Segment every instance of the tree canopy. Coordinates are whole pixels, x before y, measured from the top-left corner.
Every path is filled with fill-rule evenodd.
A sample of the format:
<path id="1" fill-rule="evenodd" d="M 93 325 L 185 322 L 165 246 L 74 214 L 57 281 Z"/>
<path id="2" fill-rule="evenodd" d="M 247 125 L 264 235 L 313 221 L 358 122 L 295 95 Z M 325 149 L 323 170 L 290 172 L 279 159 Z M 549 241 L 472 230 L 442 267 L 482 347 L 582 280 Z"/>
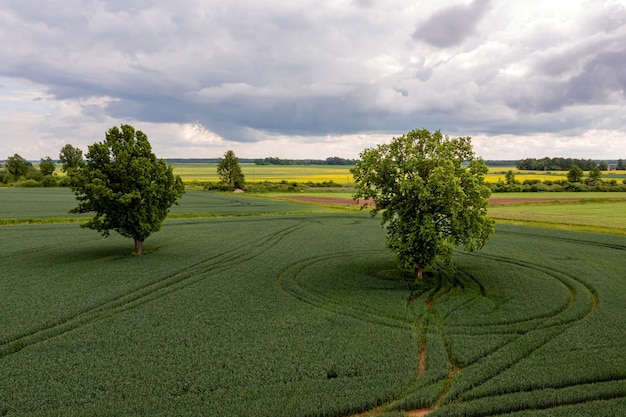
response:
<path id="1" fill-rule="evenodd" d="M 21 177 L 25 176 L 29 171 L 33 169 L 32 163 L 28 161 L 17 153 L 12 156 L 8 157 L 5 164 L 7 172 L 11 175 L 14 180 L 17 180 Z"/>
<path id="2" fill-rule="evenodd" d="M 413 270 L 417 279 L 421 279 L 423 270 L 440 257 L 448 263 L 452 262 L 454 245 L 462 245 L 469 251 L 481 248 L 494 230 L 494 221 L 487 217 L 487 205 L 491 192 L 484 179 L 488 169 L 483 160 L 474 156 L 470 136 L 451 139 L 437 131 L 432 133 L 422 128 L 392 139 L 391 143 L 363 150 L 352 171 L 355 181 L 354 200 L 371 200 L 375 203 L 371 210 L 372 215 L 382 211 L 382 224 L 387 226 L 387 246 L 396 253 L 401 266 Z"/>
<path id="3" fill-rule="evenodd" d="M 568 181 L 573 183 L 582 181 L 584 173 L 582 169 L 576 165 L 572 165 L 567 174 L 567 177 Z"/>
<path id="4" fill-rule="evenodd" d="M 80 204 L 70 212 L 75 213 L 95 212 L 95 216 L 82 226 L 97 230 L 107 237 L 112 230 L 135 241 L 135 253 L 141 254 L 143 241 L 154 232 L 159 230 L 170 208 L 184 194 L 184 188 L 181 178 L 173 175 L 173 168 L 165 163 L 163 159 L 157 159 L 145 134 L 129 125 L 122 125 L 120 129 L 114 127 L 107 131 L 104 142 L 97 142 L 90 146 L 86 158 L 86 163 L 68 171 L 71 186 Z"/>
<path id="5" fill-rule="evenodd" d="M 49 156 L 40 159 L 39 169 L 44 176 L 53 174 L 56 168 L 55 164 Z"/>
<path id="6" fill-rule="evenodd" d="M 224 156 L 219 162 L 217 166 L 217 173 L 221 181 L 228 184 L 234 188 L 243 188 L 245 181 L 245 177 L 242 171 L 237 158 L 232 150 L 228 150 L 224 155 Z"/>
<path id="7" fill-rule="evenodd" d="M 62 165 L 62 171 L 66 172 L 71 169 L 80 167 L 83 163 L 83 152 L 79 148 L 75 147 L 70 144 L 66 144 L 61 150 L 59 156 L 59 160 Z"/>

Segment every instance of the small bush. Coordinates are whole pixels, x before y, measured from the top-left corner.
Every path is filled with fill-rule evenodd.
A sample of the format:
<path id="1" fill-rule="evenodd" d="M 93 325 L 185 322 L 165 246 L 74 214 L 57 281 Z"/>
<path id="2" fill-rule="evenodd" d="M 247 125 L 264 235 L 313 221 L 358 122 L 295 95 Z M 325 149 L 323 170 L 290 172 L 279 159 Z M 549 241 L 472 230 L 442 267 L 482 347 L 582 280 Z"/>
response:
<path id="1" fill-rule="evenodd" d="M 227 183 L 221 182 L 210 182 L 203 186 L 206 191 L 234 191 L 235 187 Z"/>
<path id="2" fill-rule="evenodd" d="M 57 185 L 57 177 L 56 177 L 52 175 L 48 175 L 44 176 L 41 182 L 41 185 L 44 187 L 56 187 Z"/>
<path id="3" fill-rule="evenodd" d="M 33 179 L 28 179 L 26 180 L 14 183 L 15 188 L 16 187 L 31 187 L 29 188 L 37 187 L 41 187 L 42 185 L 41 183 Z"/>
<path id="4" fill-rule="evenodd" d="M 586 185 L 582 183 L 568 183 L 564 188 L 565 191 L 578 192 L 585 192 L 589 191 L 589 187 Z"/>
<path id="5" fill-rule="evenodd" d="M 26 180 L 33 180 L 39 182 L 43 180 L 44 176 L 40 171 L 31 171 L 25 176 Z"/>

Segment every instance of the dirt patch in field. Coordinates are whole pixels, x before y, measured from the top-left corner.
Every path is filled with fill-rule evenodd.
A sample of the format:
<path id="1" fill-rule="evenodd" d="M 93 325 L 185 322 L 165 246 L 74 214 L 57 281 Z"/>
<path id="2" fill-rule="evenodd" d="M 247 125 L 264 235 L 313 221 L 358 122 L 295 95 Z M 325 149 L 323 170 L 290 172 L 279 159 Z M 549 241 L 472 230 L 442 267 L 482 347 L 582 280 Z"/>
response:
<path id="1" fill-rule="evenodd" d="M 319 204 L 342 205 L 349 205 L 353 206 L 362 205 L 366 202 L 371 206 L 375 205 L 373 201 L 363 201 L 357 202 L 349 198 L 337 197 L 324 197 L 300 195 L 295 195 L 293 196 L 283 196 L 280 198 L 302 202 Z M 582 198 L 513 198 L 504 198 L 496 197 L 490 199 L 488 203 L 495 205 L 529 203 L 538 203 L 564 201 L 579 201 L 584 199 Z"/>
<path id="2" fill-rule="evenodd" d="M 282 196 L 279 198 L 308 203 L 331 205 L 339 205 L 360 206 L 367 202 L 369 206 L 374 206 L 374 202 L 370 200 L 362 200 L 357 203 L 357 202 L 349 198 L 339 197 L 324 197 L 300 195 L 295 195 L 293 196 Z M 582 197 L 569 197 L 565 198 L 556 196 L 555 197 L 543 198 L 517 198 L 495 197 L 490 198 L 489 203 L 491 205 L 500 205 L 513 204 L 534 203 L 565 202 L 571 202 L 587 200 L 592 201 L 596 200 Z M 623 198 L 606 198 L 605 200 L 626 200 Z"/>
<path id="3" fill-rule="evenodd" d="M 321 197 L 301 195 L 297 195 L 293 196 L 282 196 L 284 199 L 297 201 L 311 203 L 321 204 L 344 205 L 350 205 L 354 206 L 361 205 L 365 202 L 363 201 L 357 202 L 349 198 L 335 197 Z M 368 201 L 369 205 L 373 205 L 373 201 Z"/>
<path id="4" fill-rule="evenodd" d="M 586 201 L 593 201 L 600 200 L 595 198 L 573 197 L 562 197 L 554 196 L 556 197 L 544 198 L 515 198 L 497 197 L 493 197 L 489 199 L 489 204 L 494 205 L 514 204 L 531 203 L 565 202 Z M 624 198 L 602 198 L 601 200 L 624 200 Z"/>
<path id="5" fill-rule="evenodd" d="M 410 417 L 421 417 L 425 416 L 433 410 L 431 409 L 420 409 L 418 410 L 407 411 L 406 414 L 406 415 Z"/>

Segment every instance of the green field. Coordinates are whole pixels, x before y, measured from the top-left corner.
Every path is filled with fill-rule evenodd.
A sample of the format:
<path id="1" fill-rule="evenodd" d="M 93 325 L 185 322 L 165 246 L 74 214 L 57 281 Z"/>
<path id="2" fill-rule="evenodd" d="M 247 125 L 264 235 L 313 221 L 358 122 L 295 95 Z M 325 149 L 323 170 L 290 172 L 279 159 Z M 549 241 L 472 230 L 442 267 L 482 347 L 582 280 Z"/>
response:
<path id="1" fill-rule="evenodd" d="M 519 199 L 519 203 L 507 204 L 492 204 L 489 208 L 488 214 L 500 222 L 504 222 L 562 228 L 615 234 L 626 235 L 626 193 L 615 193 L 555 193 L 509 193 L 492 195 L 493 201 L 503 198 Z M 543 202 L 539 201 L 546 198 L 559 198 L 555 201 Z"/>
<path id="2" fill-rule="evenodd" d="M 626 289 L 624 271 L 626 237 L 501 224 L 483 250 L 472 254 L 456 251 L 456 272 L 429 274 L 420 286 L 411 285 L 409 274 L 396 268 L 393 255 L 384 248 L 384 233 L 379 219 L 360 212 L 337 212 L 328 207 L 239 195 L 188 191 L 161 231 L 146 239 L 143 256 L 131 256 L 132 242 L 116 235 L 106 238 L 71 223 L 0 225 L 0 416 L 354 416 L 401 416 L 410 409 L 433 408 L 429 416 L 617 416 L 626 414 Z M 0 189 L 0 221 L 16 218 L 61 221 L 75 202 L 68 190 Z"/>

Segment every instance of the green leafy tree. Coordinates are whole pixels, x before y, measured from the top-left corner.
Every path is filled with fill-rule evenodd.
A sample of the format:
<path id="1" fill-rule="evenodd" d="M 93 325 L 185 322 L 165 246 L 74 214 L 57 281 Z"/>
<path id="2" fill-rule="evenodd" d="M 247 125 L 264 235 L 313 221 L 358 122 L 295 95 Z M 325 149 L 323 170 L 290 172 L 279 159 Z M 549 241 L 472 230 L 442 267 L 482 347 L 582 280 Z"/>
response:
<path id="1" fill-rule="evenodd" d="M 55 164 L 49 156 L 45 157 L 40 160 L 39 168 L 41 173 L 45 176 L 52 175 L 54 172 L 56 168 Z"/>
<path id="2" fill-rule="evenodd" d="M 66 144 L 61 150 L 59 156 L 59 160 L 62 165 L 61 171 L 67 172 L 71 169 L 78 168 L 83 165 L 83 153 L 80 149 L 69 144 Z"/>
<path id="3" fill-rule="evenodd" d="M 230 150 L 225 153 L 223 158 L 221 158 L 217 166 L 217 174 L 221 181 L 235 188 L 242 188 L 245 182 L 245 178 L 240 166 L 237 158 L 232 150 Z"/>
<path id="4" fill-rule="evenodd" d="M 517 183 L 514 172 L 511 170 L 509 170 L 505 175 L 505 180 L 506 184 L 511 185 L 513 185 Z"/>
<path id="5" fill-rule="evenodd" d="M 626 169 L 626 167 L 624 163 L 623 159 L 619 159 L 617 163 L 617 168 L 618 170 L 622 170 Z"/>
<path id="6" fill-rule="evenodd" d="M 570 169 L 567 174 L 567 180 L 572 183 L 581 182 L 583 178 L 584 173 L 582 169 L 575 165 L 572 165 Z"/>
<path id="7" fill-rule="evenodd" d="M 5 163 L 6 170 L 14 180 L 18 180 L 20 177 L 24 177 L 27 174 L 33 169 L 32 163 L 28 161 L 17 153 L 12 156 L 8 157 Z"/>
<path id="8" fill-rule="evenodd" d="M 414 271 L 416 280 L 422 279 L 424 268 L 428 267 L 439 257 L 451 264 L 455 245 L 462 245 L 469 251 L 481 248 L 494 230 L 494 221 L 487 217 L 487 205 L 491 192 L 484 179 L 488 169 L 483 160 L 474 156 L 470 136 L 451 139 L 437 131 L 432 133 L 424 129 L 412 131 L 400 137 L 392 139 L 391 143 L 364 150 L 352 171 L 355 181 L 354 200 L 373 200 L 372 216 L 382 211 L 382 224 L 387 226 L 387 246 L 397 254 L 400 265 Z"/>
<path id="9" fill-rule="evenodd" d="M 173 168 L 161 159 L 157 159 L 145 134 L 129 125 L 122 125 L 121 130 L 116 127 L 111 128 L 106 134 L 105 140 L 89 146 L 85 164 L 68 171 L 71 186 L 80 204 L 70 212 L 75 213 L 95 212 L 95 216 L 82 226 L 97 230 L 107 237 L 112 229 L 125 237 L 135 239 L 135 253 L 142 254 L 144 240 L 154 232 L 159 230 L 170 208 L 184 194 L 184 188 L 181 178 L 173 175 Z"/>
<path id="10" fill-rule="evenodd" d="M 600 182 L 601 175 L 601 171 L 600 167 L 596 166 L 591 170 L 589 172 L 588 180 L 589 184 L 595 184 L 599 182 Z"/>

